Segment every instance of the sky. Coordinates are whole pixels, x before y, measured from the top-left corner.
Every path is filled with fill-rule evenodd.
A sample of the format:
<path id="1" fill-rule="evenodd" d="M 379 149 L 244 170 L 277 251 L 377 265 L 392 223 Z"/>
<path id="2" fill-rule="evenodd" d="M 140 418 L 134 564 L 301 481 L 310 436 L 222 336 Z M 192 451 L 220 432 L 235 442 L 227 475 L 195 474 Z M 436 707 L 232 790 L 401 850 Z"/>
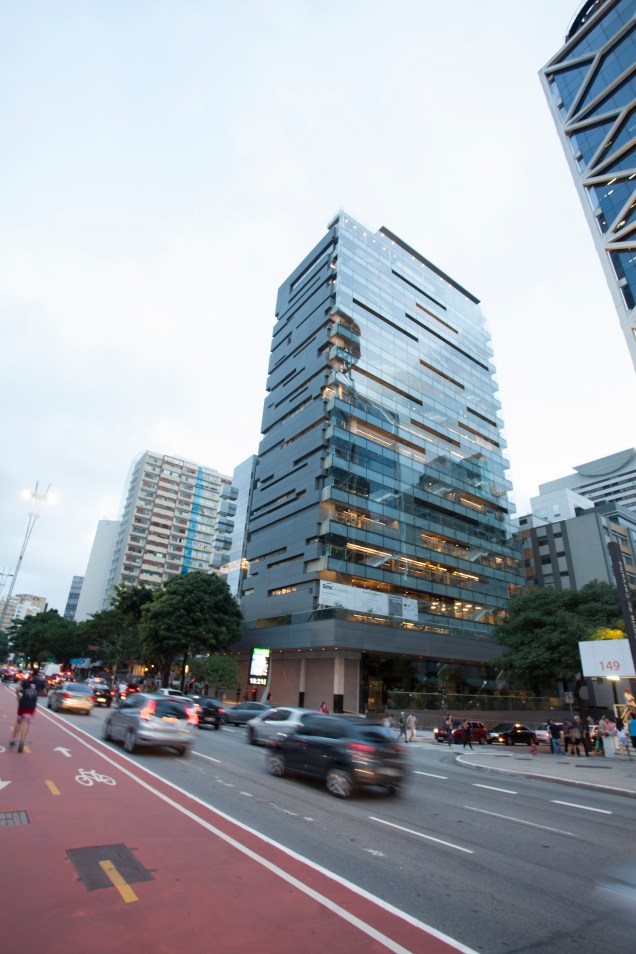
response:
<path id="1" fill-rule="evenodd" d="M 13 591 L 42 596 L 63 613 L 73 575 L 84 575 L 98 520 L 118 518 L 131 462 L 145 449 L 189 459 L 228 474 L 258 448 L 277 289 L 321 237 L 340 209 L 374 232 L 385 225 L 479 298 L 491 334 L 515 507 L 525 514 L 541 483 L 564 476 L 579 464 L 635 446 L 636 375 L 537 73 L 559 48 L 580 4 L 570 0 L 452 0 L 57 0 L 4 0 L 0 5 L 0 371 L 0 596 L 8 593 L 30 522 L 32 528 Z M 21 494 L 37 487 L 41 496 L 34 512 Z"/>

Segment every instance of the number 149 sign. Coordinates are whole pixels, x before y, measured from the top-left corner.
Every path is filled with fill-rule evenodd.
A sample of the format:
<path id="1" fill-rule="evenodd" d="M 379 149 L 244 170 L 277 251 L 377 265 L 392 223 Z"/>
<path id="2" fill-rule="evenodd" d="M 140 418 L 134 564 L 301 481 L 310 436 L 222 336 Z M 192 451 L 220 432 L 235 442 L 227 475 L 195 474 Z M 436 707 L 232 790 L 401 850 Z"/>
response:
<path id="1" fill-rule="evenodd" d="M 603 640 L 579 642 L 579 648 L 582 666 L 582 675 L 590 677 L 606 677 L 610 676 L 627 678 L 636 676 L 628 639 L 620 639 L 618 640 Z"/>

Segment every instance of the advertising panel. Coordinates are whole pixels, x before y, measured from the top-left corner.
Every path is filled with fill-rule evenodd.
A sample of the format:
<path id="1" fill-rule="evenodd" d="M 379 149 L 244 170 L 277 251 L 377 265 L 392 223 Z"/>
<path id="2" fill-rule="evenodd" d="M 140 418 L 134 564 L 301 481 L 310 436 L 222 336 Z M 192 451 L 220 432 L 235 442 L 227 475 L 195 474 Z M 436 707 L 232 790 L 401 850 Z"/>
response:
<path id="1" fill-rule="evenodd" d="M 636 676 L 628 639 L 609 639 L 592 641 L 578 642 L 582 666 L 582 674 L 587 677 L 612 677 L 627 678 Z"/>
<path id="2" fill-rule="evenodd" d="M 371 590 L 324 581 L 320 581 L 319 603 L 323 606 L 331 606 L 344 608 L 356 612 L 418 621 L 418 607 L 417 600 L 383 593 Z"/>
<path id="3" fill-rule="evenodd" d="M 252 686 L 266 686 L 268 683 L 270 662 L 271 650 L 268 648 L 254 648 L 251 652 L 250 666 L 248 680 L 248 684 Z"/>

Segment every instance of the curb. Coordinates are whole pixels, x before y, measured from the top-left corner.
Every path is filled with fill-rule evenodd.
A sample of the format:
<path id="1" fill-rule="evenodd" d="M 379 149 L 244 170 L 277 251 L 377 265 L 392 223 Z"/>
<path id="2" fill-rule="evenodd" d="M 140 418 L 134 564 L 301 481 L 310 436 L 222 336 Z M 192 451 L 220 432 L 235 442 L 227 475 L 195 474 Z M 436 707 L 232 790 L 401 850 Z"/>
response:
<path id="1" fill-rule="evenodd" d="M 463 756 L 457 755 L 454 760 L 462 766 L 494 774 L 499 774 L 528 779 L 536 779 L 542 781 L 547 781 L 578 788 L 593 790 L 608 794 L 613 794 L 634 799 L 636 795 L 636 791 L 591 782 L 535 773 L 531 773 L 518 770 L 476 764 L 469 761 L 465 761 Z"/>

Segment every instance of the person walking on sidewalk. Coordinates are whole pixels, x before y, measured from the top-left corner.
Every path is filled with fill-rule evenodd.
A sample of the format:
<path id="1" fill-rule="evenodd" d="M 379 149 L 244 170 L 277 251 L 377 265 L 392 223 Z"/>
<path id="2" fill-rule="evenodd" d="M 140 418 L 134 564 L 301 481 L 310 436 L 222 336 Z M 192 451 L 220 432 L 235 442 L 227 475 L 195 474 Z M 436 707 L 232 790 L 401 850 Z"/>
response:
<path id="1" fill-rule="evenodd" d="M 465 749 L 467 745 L 473 750 L 472 741 L 472 734 L 470 722 L 466 720 L 463 725 L 463 748 Z"/>
<path id="2" fill-rule="evenodd" d="M 547 721 L 550 734 L 551 750 L 551 754 L 562 754 L 561 737 L 561 731 L 559 725 L 551 719 Z"/>
<path id="3" fill-rule="evenodd" d="M 445 721 L 447 736 L 447 742 L 450 748 L 452 746 L 453 738 L 453 729 L 454 727 L 453 722 L 453 718 L 451 714 L 449 714 Z"/>
<path id="4" fill-rule="evenodd" d="M 576 749 L 576 756 L 581 757 L 580 747 L 584 744 L 584 730 L 579 716 L 575 716 L 574 721 L 570 729 L 570 736 L 571 756 L 574 757 Z"/>
<path id="5" fill-rule="evenodd" d="M 629 721 L 628 729 L 633 750 L 636 750 L 636 714 L 632 714 L 632 715 Z"/>
<path id="6" fill-rule="evenodd" d="M 408 741 L 412 742 L 416 742 L 416 726 L 417 724 L 415 714 L 409 713 L 407 717 L 407 729 Z"/>
<path id="7" fill-rule="evenodd" d="M 398 722 L 399 732 L 397 741 L 399 742 L 403 736 L 405 741 L 407 744 L 409 741 L 407 729 L 407 722 L 405 712 L 401 712 Z"/>
<path id="8" fill-rule="evenodd" d="M 9 744 L 12 748 L 18 741 L 18 753 L 22 752 L 28 735 L 31 722 L 34 716 L 38 697 L 38 690 L 32 674 L 19 684 L 16 691 L 18 702 L 16 722 L 13 727 L 12 736 Z"/>

